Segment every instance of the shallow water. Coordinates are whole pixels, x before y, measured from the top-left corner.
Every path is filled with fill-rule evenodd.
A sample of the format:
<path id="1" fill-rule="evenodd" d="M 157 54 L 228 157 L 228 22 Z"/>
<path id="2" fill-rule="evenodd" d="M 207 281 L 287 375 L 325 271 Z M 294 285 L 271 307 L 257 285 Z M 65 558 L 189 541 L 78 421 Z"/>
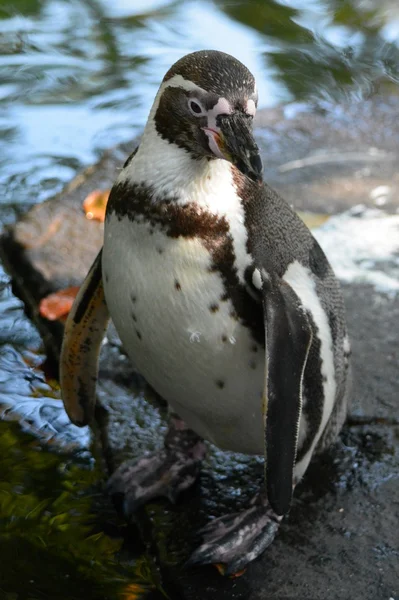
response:
<path id="1" fill-rule="evenodd" d="M 131 139 L 140 132 L 159 83 L 170 64 L 187 52 L 203 48 L 214 48 L 230 52 L 242 60 L 257 76 L 261 107 L 297 100 L 369 96 L 379 85 L 389 86 L 399 81 L 399 6 L 396 1 L 346 0 L 237 1 L 95 0 L 16 0 L 0 3 L 0 223 L 7 224 L 32 205 L 58 192 L 80 169 L 97 159 L 105 147 Z M 77 598 L 108 598 L 163 597 L 162 591 L 155 592 L 150 570 L 138 547 L 138 561 L 129 567 L 124 560 L 124 527 L 115 522 L 113 510 L 104 504 L 99 472 L 88 450 L 89 435 L 69 425 L 58 399 L 57 385 L 44 366 L 40 339 L 10 289 L 8 277 L 0 269 L 0 413 L 5 420 L 0 425 L 0 516 L 2 525 L 0 531 L 0 597 L 10 599 Z"/>

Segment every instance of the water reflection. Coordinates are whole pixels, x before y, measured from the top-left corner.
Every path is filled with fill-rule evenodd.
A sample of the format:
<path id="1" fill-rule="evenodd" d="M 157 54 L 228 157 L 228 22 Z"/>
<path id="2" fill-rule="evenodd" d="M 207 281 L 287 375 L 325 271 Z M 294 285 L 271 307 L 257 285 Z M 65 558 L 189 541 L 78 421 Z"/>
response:
<path id="1" fill-rule="evenodd" d="M 166 598 L 162 592 L 157 593 L 151 568 L 138 543 L 135 553 L 130 542 L 130 561 L 136 553 L 137 562 L 133 571 L 124 558 L 124 538 L 127 530 L 117 522 L 113 507 L 104 504 L 104 496 L 100 483 L 100 475 L 89 458 L 76 452 L 74 456 L 43 451 L 38 442 L 28 434 L 21 433 L 18 426 L 0 422 L 0 511 L 2 523 L 0 534 L 0 551 L 1 555 L 0 582 L 1 597 L 5 600 L 24 598 L 39 600 L 45 598 L 131 600 L 150 598 Z"/>
<path id="2" fill-rule="evenodd" d="M 297 0 L 283 0 L 279 2 L 264 2 L 256 0 L 245 3 L 237 2 L 219 4 L 229 15 L 257 30 L 268 38 L 269 44 L 264 58 L 267 64 L 274 63 L 276 76 L 294 99 L 307 98 L 333 97 L 338 100 L 344 95 L 354 94 L 359 97 L 372 93 L 375 83 L 384 79 L 399 82 L 398 60 L 399 26 L 399 10 L 396 2 L 379 3 L 370 1 L 309 0 L 301 3 Z"/>

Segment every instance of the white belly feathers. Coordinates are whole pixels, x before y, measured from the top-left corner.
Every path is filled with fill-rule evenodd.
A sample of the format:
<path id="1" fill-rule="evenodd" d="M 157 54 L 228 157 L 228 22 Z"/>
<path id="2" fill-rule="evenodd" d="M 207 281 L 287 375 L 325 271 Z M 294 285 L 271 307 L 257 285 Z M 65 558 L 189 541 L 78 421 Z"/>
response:
<path id="1" fill-rule="evenodd" d="M 264 375 L 264 351 L 252 338 L 249 329 L 243 327 L 234 316 L 231 300 L 221 300 L 225 290 L 220 274 L 211 270 L 211 256 L 198 238 L 170 238 L 158 227 L 154 228 L 145 220 L 131 222 L 127 216 L 120 221 L 112 214 L 107 223 L 103 250 L 103 277 L 106 300 L 113 320 L 126 350 L 142 375 L 186 422 L 200 435 L 224 449 L 247 453 L 262 454 L 264 450 L 262 399 Z"/>

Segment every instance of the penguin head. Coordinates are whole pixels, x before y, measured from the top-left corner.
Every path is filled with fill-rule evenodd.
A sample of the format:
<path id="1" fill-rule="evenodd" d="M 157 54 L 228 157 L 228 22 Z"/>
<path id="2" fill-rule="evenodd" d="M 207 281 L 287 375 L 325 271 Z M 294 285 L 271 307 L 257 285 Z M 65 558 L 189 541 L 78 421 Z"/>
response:
<path id="1" fill-rule="evenodd" d="M 193 158 L 224 159 L 232 163 L 243 173 L 255 181 L 262 180 L 262 166 L 258 147 L 253 136 L 253 121 L 257 105 L 257 91 L 254 77 L 242 63 L 228 54 L 216 51 L 200 51 L 186 55 L 174 64 L 165 75 L 153 107 L 152 115 L 158 135 L 188 152 Z"/>

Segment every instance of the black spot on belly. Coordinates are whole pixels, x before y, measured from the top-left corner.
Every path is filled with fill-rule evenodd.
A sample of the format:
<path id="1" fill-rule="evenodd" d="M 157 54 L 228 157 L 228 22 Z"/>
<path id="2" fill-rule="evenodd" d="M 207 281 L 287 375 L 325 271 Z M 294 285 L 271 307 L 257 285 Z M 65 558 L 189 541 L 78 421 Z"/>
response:
<path id="1" fill-rule="evenodd" d="M 325 278 L 329 270 L 329 265 L 324 253 L 315 239 L 312 247 L 309 252 L 309 265 L 311 270 L 315 275 L 321 279 Z"/>
<path id="2" fill-rule="evenodd" d="M 251 369 L 255 370 L 257 365 L 256 361 L 252 360 L 253 361 L 250 361 L 249 365 Z"/>
<path id="3" fill-rule="evenodd" d="M 180 285 L 179 281 L 175 280 L 175 288 L 177 291 L 181 291 L 181 283 Z"/>
<path id="4" fill-rule="evenodd" d="M 109 280 L 109 276 L 108 273 L 105 273 L 105 281 L 107 284 Z"/>
<path id="5" fill-rule="evenodd" d="M 238 321 L 239 319 L 239 318 L 236 312 L 235 311 L 231 311 L 230 313 L 230 317 L 234 320 Z"/>
<path id="6" fill-rule="evenodd" d="M 229 294 L 226 292 L 222 294 L 220 298 L 221 301 L 224 302 L 228 301 L 229 297 Z"/>
<path id="7" fill-rule="evenodd" d="M 135 312 L 134 314 L 132 311 L 131 316 L 134 322 L 137 322 L 137 318 L 135 314 Z"/>
<path id="8" fill-rule="evenodd" d="M 143 339 L 142 338 L 142 336 L 140 332 L 136 329 L 136 333 L 139 340 Z"/>
<path id="9" fill-rule="evenodd" d="M 163 249 L 159 248 L 157 250 L 160 255 L 163 254 Z"/>
<path id="10" fill-rule="evenodd" d="M 216 382 L 215 382 L 218 388 L 223 389 L 225 386 L 225 382 L 222 380 L 216 380 Z"/>
<path id="11" fill-rule="evenodd" d="M 221 338 L 224 343 L 226 343 L 228 339 L 226 335 L 222 335 L 222 338 Z"/>
<path id="12" fill-rule="evenodd" d="M 219 310 L 219 305 L 216 303 L 214 303 L 209 306 L 209 308 L 210 312 L 215 313 Z"/>
<path id="13" fill-rule="evenodd" d="M 137 301 L 137 297 L 133 294 L 131 294 L 131 299 L 132 303 L 135 303 Z"/>

